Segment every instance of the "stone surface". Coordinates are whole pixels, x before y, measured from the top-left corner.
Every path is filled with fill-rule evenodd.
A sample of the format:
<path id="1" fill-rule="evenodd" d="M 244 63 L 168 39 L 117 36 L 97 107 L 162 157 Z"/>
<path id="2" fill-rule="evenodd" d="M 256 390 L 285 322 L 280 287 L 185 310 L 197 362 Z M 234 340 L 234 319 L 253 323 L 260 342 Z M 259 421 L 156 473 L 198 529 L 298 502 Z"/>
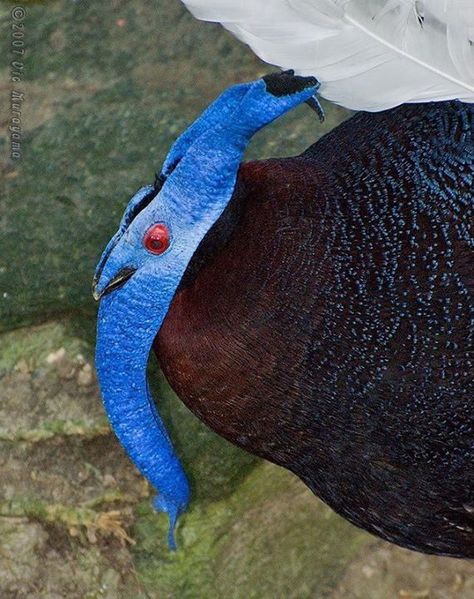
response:
<path id="1" fill-rule="evenodd" d="M 182 518 L 177 533 L 179 552 L 169 552 L 166 542 L 167 519 L 151 510 L 149 488 L 124 454 L 105 423 L 94 373 L 90 367 L 91 380 L 85 387 L 80 375 L 90 363 L 91 347 L 75 336 L 70 322 L 47 324 L 0 335 L 0 534 L 0 590 L 0 596 L 44 598 L 51 592 L 70 597 L 120 597 L 134 599 L 141 593 L 144 597 L 271 597 L 277 589 L 289 597 L 311 596 L 317 591 L 325 597 L 345 570 L 346 562 L 372 539 L 339 518 L 319 501 L 291 474 L 242 452 L 208 430 L 176 398 L 152 366 L 153 389 L 193 484 L 193 500 L 190 511 Z M 70 572 L 77 569 L 82 575 L 71 580 Z"/>
<path id="2" fill-rule="evenodd" d="M 0 334 L 0 570 L 0 596 L 5 599 L 67 597 L 71 599 L 117 598 L 122 599 L 207 598 L 382 599 L 469 599 L 474 598 L 474 565 L 470 562 L 425 556 L 390 546 L 349 525 L 312 495 L 293 475 L 271 464 L 261 462 L 216 436 L 197 420 L 173 394 L 153 365 L 150 373 L 155 396 L 192 482 L 193 500 L 189 512 L 181 518 L 177 533 L 179 551 L 170 553 L 166 544 L 167 519 L 151 509 L 149 488 L 121 450 L 105 423 L 98 390 L 91 362 L 91 346 L 77 337 L 69 320 Z M 92 380 L 85 385 L 80 376 L 85 368 Z"/>
<path id="3" fill-rule="evenodd" d="M 0 159 L 2 252 L 0 258 L 0 329 L 42 320 L 45 316 L 78 310 L 91 316 L 95 312 L 90 290 L 93 269 L 129 198 L 142 185 L 152 181 L 174 139 L 222 90 L 233 83 L 252 79 L 270 70 L 217 25 L 197 23 L 178 0 L 148 0 L 132 5 L 122 0 L 108 2 L 62 0 L 28 6 L 25 27 L 26 52 L 24 81 L 15 85 L 24 92 L 22 160 L 9 160 L 7 126 L 0 132 L 0 147 L 4 147 L 4 158 Z M 300 152 L 348 113 L 332 107 L 323 127 L 309 108 L 302 107 L 256 137 L 249 156 L 263 156 Z M 0 123 L 9 124 L 9 84 L 11 5 L 5 2 L 0 3 L 0 74 Z"/>
<path id="4" fill-rule="evenodd" d="M 412 599 L 470 599 L 474 597 L 474 565 L 471 561 L 422 555 L 384 543 L 376 543 L 372 548 L 365 552 L 349 566 L 331 599 L 379 599 L 383 598 Z"/>

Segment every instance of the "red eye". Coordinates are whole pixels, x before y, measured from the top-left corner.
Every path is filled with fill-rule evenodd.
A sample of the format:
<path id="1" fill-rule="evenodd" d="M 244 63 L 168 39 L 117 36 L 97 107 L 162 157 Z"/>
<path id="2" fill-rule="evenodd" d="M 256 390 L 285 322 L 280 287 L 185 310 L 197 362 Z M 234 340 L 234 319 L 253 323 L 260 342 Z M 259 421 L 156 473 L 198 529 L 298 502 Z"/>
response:
<path id="1" fill-rule="evenodd" d="M 157 255 L 164 253 L 169 246 L 170 242 L 169 229 L 163 224 L 155 224 L 145 234 L 143 242 L 146 249 L 151 253 Z"/>

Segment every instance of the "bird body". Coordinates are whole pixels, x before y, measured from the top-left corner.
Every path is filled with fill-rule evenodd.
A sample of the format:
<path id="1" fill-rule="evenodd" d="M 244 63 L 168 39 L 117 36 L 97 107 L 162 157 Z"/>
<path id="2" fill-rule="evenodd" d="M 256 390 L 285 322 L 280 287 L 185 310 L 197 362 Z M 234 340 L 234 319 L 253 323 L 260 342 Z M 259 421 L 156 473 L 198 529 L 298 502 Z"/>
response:
<path id="1" fill-rule="evenodd" d="M 301 78 L 285 73 L 271 75 L 227 91 L 177 140 L 166 159 L 163 170 L 153 186 L 144 186 L 131 199 L 116 233 L 107 245 L 97 266 L 93 284 L 94 298 L 101 299 L 97 326 L 96 367 L 105 408 L 115 432 L 128 453 L 142 473 L 160 492 L 153 505 L 170 516 L 169 546 L 174 547 L 173 532 L 178 516 L 187 508 L 190 486 L 148 389 L 146 370 L 149 351 L 187 267 L 199 244 L 221 215 L 233 195 L 238 170 L 245 148 L 254 133 L 289 110 L 313 97 L 318 88 L 318 82 L 313 78 Z"/>
<path id="2" fill-rule="evenodd" d="M 293 471 L 321 498 L 351 521 L 384 538 L 415 550 L 474 558 L 474 395 L 472 362 L 474 272 L 472 222 L 474 207 L 474 106 L 451 102 L 404 106 L 374 115 L 360 113 L 338 127 L 298 157 L 252 162 L 241 166 L 231 202 L 194 254 L 154 345 L 163 371 L 181 399 L 211 428 L 237 445 Z"/>
<path id="3" fill-rule="evenodd" d="M 321 498 L 354 523 L 386 539 L 417 550 L 454 556 L 474 557 L 473 294 L 472 232 L 474 172 L 474 106 L 459 101 L 408 105 L 375 114 L 362 113 L 345 122 L 298 157 L 240 164 L 246 145 L 253 134 L 280 115 L 315 96 L 320 83 L 285 72 L 227 90 L 173 145 L 155 185 L 142 188 L 130 201 L 117 232 L 105 250 L 96 272 L 95 295 L 100 299 L 96 362 L 105 407 L 115 432 L 140 471 L 160 491 L 154 505 L 170 515 L 170 546 L 177 517 L 186 509 L 190 494 L 187 479 L 148 389 L 145 365 L 154 342 L 161 366 L 179 396 L 213 429 L 245 449 L 292 470 Z"/>

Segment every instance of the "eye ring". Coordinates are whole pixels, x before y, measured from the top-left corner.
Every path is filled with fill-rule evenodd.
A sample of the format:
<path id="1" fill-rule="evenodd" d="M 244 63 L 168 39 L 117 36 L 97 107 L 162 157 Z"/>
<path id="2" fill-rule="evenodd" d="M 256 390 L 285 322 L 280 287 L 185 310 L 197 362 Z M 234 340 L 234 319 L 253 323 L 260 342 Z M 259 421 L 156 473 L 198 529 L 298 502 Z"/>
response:
<path id="1" fill-rule="evenodd" d="M 144 236 L 143 241 L 144 246 L 147 251 L 155 255 L 161 255 L 167 250 L 170 244 L 170 235 L 168 227 L 162 223 L 156 223 L 150 227 Z"/>

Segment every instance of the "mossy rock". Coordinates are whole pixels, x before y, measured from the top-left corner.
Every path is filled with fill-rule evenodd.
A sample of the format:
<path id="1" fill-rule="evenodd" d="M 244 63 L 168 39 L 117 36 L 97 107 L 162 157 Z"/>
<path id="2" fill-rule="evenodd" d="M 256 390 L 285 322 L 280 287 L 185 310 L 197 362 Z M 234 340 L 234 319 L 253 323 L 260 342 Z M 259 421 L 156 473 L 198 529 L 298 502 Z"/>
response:
<path id="1" fill-rule="evenodd" d="M 115 229 L 124 206 L 138 187 L 152 181 L 174 139 L 226 86 L 262 75 L 270 70 L 219 26 L 196 22 L 178 0 L 149 0 L 132 5 L 122 0 L 111 3 L 63 0 L 28 6 L 24 22 L 27 48 L 24 80 L 16 85 L 25 94 L 22 116 L 22 160 L 13 161 L 8 158 L 8 132 L 0 133 L 0 145 L 6 150 L 0 168 L 4 175 L 2 189 L 2 255 L 0 259 L 0 331 L 55 315 L 80 312 L 91 317 L 95 309 L 91 294 L 92 272 L 102 250 Z M 302 107 L 258 135 L 249 151 L 249 156 L 260 157 L 298 153 L 347 115 L 342 109 L 330 108 L 324 127 L 307 107 Z M 9 77 L 11 5 L 4 3 L 0 10 L 0 66 L 6 82 Z M 5 85 L 0 117 L 8 123 L 9 85 Z"/>
<path id="2" fill-rule="evenodd" d="M 304 485 L 289 473 L 269 464 L 260 463 L 237 489 L 226 499 L 203 506 L 198 504 L 183 518 L 178 534 L 180 549 L 177 554 L 165 554 L 164 540 L 156 519 L 147 506 L 142 507 L 136 529 L 138 544 L 134 551 L 141 576 L 152 598 L 171 597 L 190 598 L 201 597 L 234 599 L 253 598 L 258 599 L 280 597 L 299 599 L 329 597 L 351 559 L 358 554 L 360 549 L 372 541 L 367 535 L 348 524 L 313 496 Z M 155 593 L 151 590 L 157 583 L 160 587 Z"/>
<path id="3" fill-rule="evenodd" d="M 279 593 L 286 597 L 325 596 L 343 573 L 348 562 L 371 538 L 342 520 L 321 503 L 291 474 L 254 458 L 215 435 L 187 410 L 152 366 L 151 375 L 160 408 L 192 483 L 193 499 L 188 513 L 182 518 L 177 531 L 179 550 L 171 553 L 167 546 L 167 519 L 150 508 L 150 490 L 125 455 L 105 423 L 94 373 L 91 367 L 91 347 L 75 336 L 73 323 L 64 320 L 0 335 L 0 404 L 2 408 L 0 428 L 0 525 L 19 522 L 14 545 L 26 538 L 35 585 L 43 590 L 55 585 L 71 597 L 94 597 L 94 587 L 108 572 L 114 581 L 116 596 L 134 599 L 139 591 L 146 597 L 272 597 Z M 64 587 L 62 560 L 77 568 L 80 562 L 95 564 L 91 574 L 75 586 Z M 30 587 L 17 571 L 13 579 L 0 580 L 0 591 Z M 0 572 L 14 556 L 9 543 L 0 542 Z M 115 552 L 119 555 L 122 571 L 113 564 Z M 50 562 L 51 550 L 56 557 Z"/>
<path id="4" fill-rule="evenodd" d="M 255 458 L 233 446 L 205 427 L 175 396 L 153 364 L 150 370 L 155 396 L 192 483 L 193 498 L 189 511 L 182 517 L 177 530 L 178 552 L 170 552 L 167 546 L 167 518 L 151 510 L 151 491 L 116 441 L 105 422 L 92 364 L 92 346 L 76 335 L 79 323 L 67 320 L 0 334 L 0 596 L 5 599 L 60 597 L 96 599 L 252 598 L 351 599 L 406 597 L 429 590 L 429 597 L 444 599 L 473 598 L 470 578 L 474 573 L 472 563 L 422 556 L 387 545 L 347 523 L 322 503 L 292 474 Z"/>

